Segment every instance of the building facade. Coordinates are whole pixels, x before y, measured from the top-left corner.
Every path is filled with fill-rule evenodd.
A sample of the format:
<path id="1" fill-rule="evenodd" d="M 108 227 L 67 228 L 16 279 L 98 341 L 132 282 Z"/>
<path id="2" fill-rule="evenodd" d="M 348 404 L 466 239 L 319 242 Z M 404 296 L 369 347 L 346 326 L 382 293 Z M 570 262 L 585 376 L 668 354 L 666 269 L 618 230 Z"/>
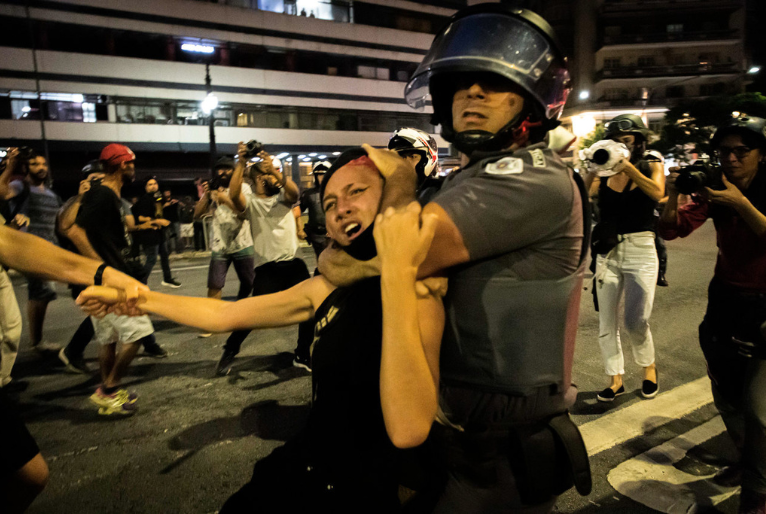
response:
<path id="1" fill-rule="evenodd" d="M 170 180 L 209 174 L 209 117 L 213 117 L 218 153 L 234 153 L 238 141 L 257 139 L 288 164 L 309 162 L 363 143 L 384 145 L 396 127 L 413 126 L 434 133 L 429 112 L 416 113 L 402 100 L 405 83 L 430 46 L 433 35 L 466 0 L 415 2 L 400 0 L 220 0 L 216 2 L 193 0 L 0 0 L 0 145 L 47 145 L 56 179 L 74 179 L 79 168 L 108 142 L 128 143 L 138 154 L 140 171 Z M 210 115 L 201 107 L 207 94 L 206 73 L 208 66 L 212 92 L 219 104 Z"/>

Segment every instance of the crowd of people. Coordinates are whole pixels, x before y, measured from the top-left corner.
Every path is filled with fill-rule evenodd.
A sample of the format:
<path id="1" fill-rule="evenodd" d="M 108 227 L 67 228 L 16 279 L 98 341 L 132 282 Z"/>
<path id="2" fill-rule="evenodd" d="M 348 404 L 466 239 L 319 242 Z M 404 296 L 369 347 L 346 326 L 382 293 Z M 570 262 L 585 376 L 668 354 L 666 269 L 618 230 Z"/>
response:
<path id="1" fill-rule="evenodd" d="M 252 478 L 224 503 L 221 513 L 278 511 L 289 494 L 295 510 L 322 508 L 337 512 L 551 513 L 559 495 L 572 487 L 587 495 L 593 485 L 585 445 L 568 412 L 579 394 L 571 379 L 585 267 L 592 260 L 601 352 L 609 384 L 596 398 L 607 403 L 626 392 L 619 309 L 621 302 L 635 362 L 643 369 L 642 397 L 651 401 L 660 391 L 650 319 L 656 285 L 667 285 L 656 240 L 685 237 L 712 217 L 720 249 L 699 334 L 717 407 L 742 458 L 723 472 L 731 483 L 742 483 L 740 514 L 766 514 L 766 255 L 763 240 L 766 229 L 766 120 L 742 115 L 719 127 L 711 142 L 712 158 L 722 171 L 720 183 L 679 195 L 685 171 L 674 167 L 666 178 L 662 155 L 647 149 L 651 134 L 639 116 L 621 115 L 606 123 L 606 137 L 626 152 L 610 169 L 579 174 L 563 162 L 548 133 L 556 128 L 571 86 L 567 65 L 549 25 L 533 12 L 485 3 L 459 11 L 441 31 L 407 85 L 404 99 L 414 108 L 432 99 L 434 124 L 461 155 L 461 168 L 445 177 L 440 174 L 435 138 L 416 128 L 397 129 L 385 150 L 365 145 L 313 166 L 313 186 L 302 191 L 274 157 L 240 142 L 236 157 L 217 160 L 211 181 L 202 181 L 193 219 L 211 215 L 207 298 L 151 292 L 146 281 L 159 256 L 165 286 L 178 287 L 168 263 L 167 234 L 181 219 L 168 214 L 176 205 L 152 177 L 144 182 L 145 194 L 132 205 L 121 198 L 121 189 L 135 179 L 137 156 L 125 145 L 110 143 L 87 168 L 78 195 L 63 205 L 49 187 L 46 158 L 10 149 L 0 181 L 8 227 L 0 227 L 0 263 L 30 274 L 28 310 L 31 345 L 38 351 L 55 351 L 70 370 L 90 373 L 81 355 L 91 338 L 99 343 L 100 384 L 90 398 L 101 416 L 129 416 L 138 410 L 138 395 L 120 385 L 139 349 L 159 358 L 167 354 L 157 343 L 149 313 L 198 329 L 201 337 L 231 331 L 214 373 L 228 375 L 246 337 L 253 329 L 299 325 L 293 365 L 312 371 L 312 402 L 307 424 L 299 434 L 255 464 Z M 2 390 L 0 430 L 21 443 L 0 469 L 0 494 L 15 513 L 24 511 L 48 480 L 45 460 Z M 42 318 L 55 293 L 44 279 L 76 284 L 73 294 L 88 316 L 64 349 L 43 341 Z M 21 335 L 21 317 L 7 273 L 0 271 L 0 386 L 8 385 Z M 222 301 L 221 295 L 231 263 L 240 282 L 236 302 Z M 313 274 L 298 256 L 299 236 L 310 243 L 319 261 Z M 591 241 L 590 192 L 594 195 L 599 218 Z M 19 163 L 26 178 L 13 181 Z"/>

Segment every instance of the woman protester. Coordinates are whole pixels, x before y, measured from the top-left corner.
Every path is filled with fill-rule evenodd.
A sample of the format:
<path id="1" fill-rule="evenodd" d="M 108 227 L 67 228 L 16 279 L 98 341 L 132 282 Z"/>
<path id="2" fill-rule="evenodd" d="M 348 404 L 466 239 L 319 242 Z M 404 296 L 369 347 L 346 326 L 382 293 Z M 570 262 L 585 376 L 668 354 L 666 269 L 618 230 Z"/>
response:
<path id="1" fill-rule="evenodd" d="M 401 507 L 398 497 L 400 464 L 405 456 L 400 448 L 416 447 L 425 441 L 437 410 L 438 361 L 445 314 L 438 294 L 416 294 L 416 273 L 433 238 L 434 220 L 428 216 L 419 227 L 420 207 L 414 203 L 402 212 L 387 211 L 376 217 L 381 201 L 383 180 L 374 164 L 360 148 L 344 152 L 329 169 L 321 188 L 322 205 L 325 211 L 328 234 L 338 245 L 353 249 L 355 242 L 370 241 L 374 223 L 374 240 L 382 267 L 381 276 L 368 279 L 351 286 L 338 289 L 319 275 L 282 292 L 240 300 L 233 303 L 213 299 L 173 296 L 143 291 L 134 307 L 120 306 L 122 311 L 153 313 L 205 331 L 216 332 L 292 325 L 314 318 L 316 322 L 312 352 L 313 384 L 312 405 L 306 428 L 301 433 L 255 465 L 252 480 L 231 497 L 222 508 L 221 513 L 282 511 L 288 501 L 291 510 L 314 509 L 332 512 L 397 512 Z M 92 312 L 101 312 L 119 300 L 120 292 L 106 288 L 88 288 L 78 301 Z"/>
<path id="2" fill-rule="evenodd" d="M 619 312 L 620 298 L 624 295 L 625 330 L 629 336 L 635 362 L 644 369 L 641 395 L 647 399 L 655 397 L 659 390 L 655 360 L 655 350 L 649 323 L 658 276 L 658 259 L 655 244 L 655 211 L 658 201 L 664 196 L 665 178 L 661 154 L 646 149 L 649 131 L 639 116 L 629 114 L 618 116 L 606 123 L 606 138 L 624 144 L 630 153 L 630 159 L 622 158 L 612 170 L 613 175 L 601 177 L 598 192 L 599 223 L 594 230 L 593 240 L 612 241 L 611 245 L 594 249 L 597 255 L 595 288 L 599 313 L 599 342 L 606 373 L 610 378 L 610 385 L 597 395 L 598 401 L 609 402 L 626 392 L 623 380 L 624 362 L 619 326 Z M 585 178 L 586 187 L 590 188 L 596 174 L 591 171 Z"/>

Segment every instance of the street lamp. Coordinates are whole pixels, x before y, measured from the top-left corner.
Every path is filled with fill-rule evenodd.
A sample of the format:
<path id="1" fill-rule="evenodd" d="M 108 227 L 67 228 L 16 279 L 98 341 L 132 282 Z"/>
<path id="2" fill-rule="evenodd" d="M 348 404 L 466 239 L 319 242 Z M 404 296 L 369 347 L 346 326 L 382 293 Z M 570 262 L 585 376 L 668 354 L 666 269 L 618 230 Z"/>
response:
<path id="1" fill-rule="evenodd" d="M 209 129 L 210 161 L 210 166 L 211 176 L 217 159 L 217 154 L 215 134 L 214 128 L 215 116 L 214 112 L 218 105 L 218 100 L 212 91 L 211 79 L 209 71 L 210 64 L 206 62 L 206 75 L 205 80 L 207 95 L 201 103 L 201 107 L 204 113 L 208 115 Z"/>
<path id="2" fill-rule="evenodd" d="M 751 66 L 747 73 L 751 75 L 754 75 L 759 73 L 761 69 L 760 66 Z"/>

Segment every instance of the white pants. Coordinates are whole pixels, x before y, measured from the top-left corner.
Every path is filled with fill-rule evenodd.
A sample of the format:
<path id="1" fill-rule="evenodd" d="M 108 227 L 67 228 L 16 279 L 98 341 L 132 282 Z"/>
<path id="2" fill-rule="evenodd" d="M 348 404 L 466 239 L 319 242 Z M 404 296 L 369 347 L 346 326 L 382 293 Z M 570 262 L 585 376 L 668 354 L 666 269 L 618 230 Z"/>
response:
<path id="1" fill-rule="evenodd" d="M 619 236 L 623 239 L 608 255 L 597 257 L 596 288 L 599 307 L 599 343 L 607 376 L 624 375 L 624 361 L 619 328 L 619 311 L 620 299 L 624 291 L 625 319 L 625 329 L 629 337 L 635 363 L 642 367 L 650 366 L 655 360 L 654 346 L 649 324 L 655 292 L 659 264 L 654 241 L 655 233 L 646 231 Z"/>
<path id="2" fill-rule="evenodd" d="M 22 332 L 22 319 L 12 284 L 5 270 L 0 266 L 0 387 L 7 385 L 11 380 L 11 371 L 17 356 Z"/>

